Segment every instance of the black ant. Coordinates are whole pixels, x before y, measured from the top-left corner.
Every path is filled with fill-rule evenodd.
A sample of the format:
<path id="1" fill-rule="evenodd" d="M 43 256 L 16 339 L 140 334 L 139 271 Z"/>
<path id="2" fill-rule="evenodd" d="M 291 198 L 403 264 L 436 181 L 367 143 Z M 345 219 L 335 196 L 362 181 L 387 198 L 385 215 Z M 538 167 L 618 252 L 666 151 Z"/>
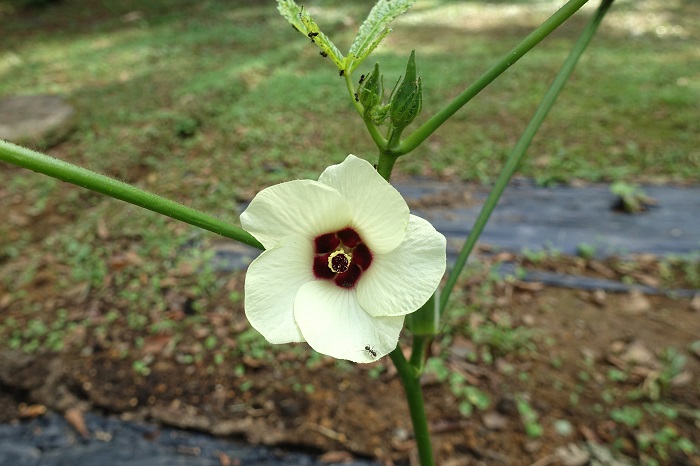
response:
<path id="1" fill-rule="evenodd" d="M 324 58 L 328 57 L 328 55 L 325 51 L 321 50 L 323 51 L 320 51 L 320 55 Z"/>
<path id="2" fill-rule="evenodd" d="M 359 102 L 359 96 L 357 92 L 354 93 L 355 101 L 358 102 Z"/>
<path id="3" fill-rule="evenodd" d="M 310 39 L 312 43 L 316 43 L 315 42 L 314 38 L 320 34 L 317 32 L 309 32 L 307 35 Z"/>
<path id="4" fill-rule="evenodd" d="M 377 358 L 377 353 L 375 349 L 368 344 L 364 347 L 364 350 L 374 358 Z"/>
<path id="5" fill-rule="evenodd" d="M 339 72 L 339 76 L 341 77 L 344 76 L 345 72 L 345 70 L 341 69 Z"/>
<path id="6" fill-rule="evenodd" d="M 360 77 L 359 82 L 360 85 L 364 82 L 365 76 L 363 73 Z"/>

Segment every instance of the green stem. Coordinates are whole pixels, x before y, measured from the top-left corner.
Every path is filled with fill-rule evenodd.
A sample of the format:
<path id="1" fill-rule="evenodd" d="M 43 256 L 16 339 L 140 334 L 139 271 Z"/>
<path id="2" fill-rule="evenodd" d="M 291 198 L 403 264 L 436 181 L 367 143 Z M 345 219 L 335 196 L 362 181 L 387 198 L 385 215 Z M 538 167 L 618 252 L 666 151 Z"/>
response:
<path id="1" fill-rule="evenodd" d="M 584 5 L 589 0 L 571 0 L 503 57 L 491 68 L 453 100 L 405 139 L 400 146 L 399 154 L 402 155 L 410 152 L 416 148 L 456 112 L 517 61 L 563 23 Z"/>
<path id="2" fill-rule="evenodd" d="M 377 170 L 380 175 L 382 175 L 385 180 L 389 181 L 394 165 L 398 157 L 384 150 L 380 150 L 380 153 L 377 166 Z"/>
<path id="3" fill-rule="evenodd" d="M 381 134 L 377 127 L 372 121 L 365 117 L 365 109 L 357 100 L 355 96 L 355 90 L 351 72 L 346 71 L 344 75 L 347 89 L 355 108 L 365 124 L 370 135 L 376 144 L 381 150 L 385 148 L 387 143 L 386 139 Z"/>
<path id="4" fill-rule="evenodd" d="M 420 375 L 422 373 L 425 363 L 428 349 L 432 340 L 432 337 L 418 335 L 414 335 L 413 338 L 412 350 L 410 359 L 410 363 L 417 371 Z"/>
<path id="5" fill-rule="evenodd" d="M 50 176 L 124 201 L 190 224 L 260 249 L 264 249 L 262 245 L 249 233 L 242 229 L 204 213 L 125 183 L 71 164 L 47 155 L 4 141 L 0 139 L 0 160 Z"/>
<path id="6" fill-rule="evenodd" d="M 414 429 L 414 433 L 419 455 L 421 466 L 434 466 L 434 461 L 431 442 L 420 383 L 420 371 L 406 360 L 400 347 L 398 345 L 397 348 L 389 354 L 402 380 Z"/>
<path id="7" fill-rule="evenodd" d="M 443 313 L 452 290 L 472 250 L 483 230 L 490 216 L 509 181 L 522 160 L 534 136 L 574 69 L 576 64 L 594 35 L 601 21 L 611 4 L 614 0 L 603 0 L 572 49 L 525 130 L 514 148 L 478 216 L 473 227 L 458 256 L 454 266 L 449 275 L 440 298 L 440 308 Z"/>

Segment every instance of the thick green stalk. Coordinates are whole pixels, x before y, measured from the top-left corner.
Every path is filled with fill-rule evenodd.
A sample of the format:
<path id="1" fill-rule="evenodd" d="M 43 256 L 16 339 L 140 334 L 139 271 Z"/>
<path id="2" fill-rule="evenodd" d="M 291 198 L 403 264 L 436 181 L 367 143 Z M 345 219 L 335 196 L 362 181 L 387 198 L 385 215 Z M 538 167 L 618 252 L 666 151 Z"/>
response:
<path id="1" fill-rule="evenodd" d="M 382 175 L 385 180 L 389 181 L 395 163 L 397 159 L 397 157 L 384 150 L 380 149 L 380 153 L 377 166 L 377 170 L 380 175 Z"/>
<path id="2" fill-rule="evenodd" d="M 440 298 L 440 308 L 443 313 L 452 290 L 471 252 L 511 177 L 521 162 L 534 136 L 575 67 L 578 60 L 586 49 L 613 0 L 603 0 L 572 49 L 525 130 L 514 148 L 478 216 L 473 227 L 458 256 L 454 266 L 448 277 Z"/>
<path id="3" fill-rule="evenodd" d="M 389 354 L 401 378 L 405 391 L 411 417 L 414 429 L 414 433 L 419 455 L 421 466 L 434 466 L 434 461 L 432 448 L 421 388 L 420 383 L 420 372 L 406 360 L 400 347 L 398 345 L 397 348 Z"/>
<path id="4" fill-rule="evenodd" d="M 500 59 L 497 63 L 441 110 L 434 115 L 430 119 L 417 129 L 401 143 L 398 154 L 402 155 L 410 152 L 416 148 L 454 114 L 487 86 L 563 23 L 584 5 L 589 0 L 571 0 L 556 12 L 546 21 L 536 29 L 514 48 Z"/>
<path id="5" fill-rule="evenodd" d="M 121 200 L 190 224 L 260 249 L 264 249 L 262 245 L 249 233 L 242 229 L 204 213 L 128 184 L 88 170 L 44 154 L 4 141 L 0 139 L 0 160 L 44 174 Z"/>

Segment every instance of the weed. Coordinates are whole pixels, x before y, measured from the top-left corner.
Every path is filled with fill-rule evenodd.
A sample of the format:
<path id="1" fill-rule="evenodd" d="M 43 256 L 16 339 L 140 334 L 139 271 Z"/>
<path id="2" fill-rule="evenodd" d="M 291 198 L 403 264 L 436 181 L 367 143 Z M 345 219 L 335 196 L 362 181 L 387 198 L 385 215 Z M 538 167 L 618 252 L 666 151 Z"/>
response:
<path id="1" fill-rule="evenodd" d="M 468 384 L 464 376 L 456 372 L 452 372 L 445 364 L 443 360 L 438 358 L 430 358 L 426 364 L 426 372 L 435 374 L 436 378 L 441 382 L 447 382 L 453 395 L 457 398 L 459 413 L 466 417 L 471 416 L 475 409 L 480 410 L 486 409 L 490 404 L 490 397 L 484 392 L 475 387 Z"/>
<path id="2" fill-rule="evenodd" d="M 148 367 L 148 363 L 144 360 L 137 360 L 132 363 L 132 368 L 134 372 L 142 376 L 147 376 L 151 373 L 151 369 Z"/>
<path id="3" fill-rule="evenodd" d="M 532 407 L 528 400 L 522 395 L 518 395 L 516 398 L 516 405 L 526 434 L 532 438 L 538 438 L 542 436 L 545 431 L 539 422 L 537 413 Z"/>
<path id="4" fill-rule="evenodd" d="M 472 339 L 476 344 L 485 346 L 490 354 L 487 359 L 492 359 L 492 356 L 500 356 L 517 351 L 532 351 L 536 348 L 532 339 L 535 333 L 533 330 L 522 327 L 511 328 L 510 326 L 488 322 L 469 330 Z"/>
<path id="5" fill-rule="evenodd" d="M 610 414 L 611 419 L 619 423 L 622 423 L 632 428 L 639 427 L 644 417 L 644 413 L 640 408 L 633 406 L 625 406 L 621 408 L 616 408 L 611 411 Z"/>
<path id="6" fill-rule="evenodd" d="M 579 243 L 576 248 L 577 254 L 581 257 L 585 259 L 589 260 L 595 257 L 597 250 L 596 246 L 586 243 Z"/>
<path id="7" fill-rule="evenodd" d="M 631 214 L 635 214 L 643 212 L 647 207 L 648 205 L 653 204 L 653 200 L 649 198 L 639 186 L 626 183 L 621 181 L 617 181 L 611 185 L 610 190 L 618 199 L 614 207 L 616 209 L 623 212 Z"/>

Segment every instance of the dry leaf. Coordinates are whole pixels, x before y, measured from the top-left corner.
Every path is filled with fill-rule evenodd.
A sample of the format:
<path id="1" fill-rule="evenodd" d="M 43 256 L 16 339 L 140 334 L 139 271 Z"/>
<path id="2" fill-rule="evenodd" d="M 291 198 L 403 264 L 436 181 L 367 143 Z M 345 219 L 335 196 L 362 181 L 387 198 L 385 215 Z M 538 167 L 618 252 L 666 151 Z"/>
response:
<path id="1" fill-rule="evenodd" d="M 39 404 L 26 405 L 25 403 L 21 403 L 18 405 L 19 417 L 24 418 L 33 418 L 44 415 L 47 411 L 46 406 Z"/>
<path id="2" fill-rule="evenodd" d="M 83 412 L 80 409 L 72 408 L 67 410 L 64 414 L 65 419 L 74 429 L 78 433 L 84 438 L 87 439 L 90 437 L 90 434 L 85 423 L 84 416 Z"/>
<path id="3" fill-rule="evenodd" d="M 109 238 L 109 231 L 106 224 L 105 220 L 102 217 L 98 219 L 97 224 L 97 235 L 99 239 L 105 240 Z"/>
<path id="4" fill-rule="evenodd" d="M 349 452 L 345 451 L 330 451 L 321 455 L 318 459 L 322 463 L 347 463 L 351 462 L 354 458 Z"/>

